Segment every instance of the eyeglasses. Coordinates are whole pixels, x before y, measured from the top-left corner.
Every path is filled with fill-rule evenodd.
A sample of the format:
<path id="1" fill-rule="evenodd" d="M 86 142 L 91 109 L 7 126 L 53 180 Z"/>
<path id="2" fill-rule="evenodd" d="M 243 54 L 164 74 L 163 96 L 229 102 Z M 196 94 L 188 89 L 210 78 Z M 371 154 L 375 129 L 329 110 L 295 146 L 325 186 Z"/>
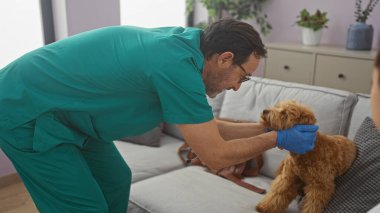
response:
<path id="1" fill-rule="evenodd" d="M 244 76 L 240 78 L 242 79 L 239 80 L 239 83 L 242 83 L 247 81 L 251 79 L 249 78 L 253 75 L 252 74 L 247 73 L 245 69 L 239 64 L 240 65 L 238 65 L 243 72 L 244 72 Z"/>

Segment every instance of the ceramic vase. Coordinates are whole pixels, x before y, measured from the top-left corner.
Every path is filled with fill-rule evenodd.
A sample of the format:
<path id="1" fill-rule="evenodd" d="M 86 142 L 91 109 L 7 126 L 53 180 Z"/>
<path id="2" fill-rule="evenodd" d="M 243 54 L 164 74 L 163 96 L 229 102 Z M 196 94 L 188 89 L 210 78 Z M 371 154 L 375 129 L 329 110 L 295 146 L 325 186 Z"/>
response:
<path id="1" fill-rule="evenodd" d="M 370 50 L 372 47 L 373 33 L 374 31 L 372 25 L 368 25 L 364 23 L 360 22 L 358 22 L 354 24 L 351 24 L 348 30 L 347 34 L 346 47 L 347 49 L 356 50 Z"/>

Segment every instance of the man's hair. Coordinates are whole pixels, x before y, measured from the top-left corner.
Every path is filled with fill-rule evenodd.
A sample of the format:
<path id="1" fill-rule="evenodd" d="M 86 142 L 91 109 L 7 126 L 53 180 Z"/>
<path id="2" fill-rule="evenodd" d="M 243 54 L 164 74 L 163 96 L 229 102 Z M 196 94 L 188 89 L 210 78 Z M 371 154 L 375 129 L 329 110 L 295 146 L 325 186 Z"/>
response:
<path id="1" fill-rule="evenodd" d="M 262 41 L 258 32 L 249 24 L 239 21 L 232 19 L 223 19 L 209 25 L 201 34 L 201 50 L 205 58 L 208 59 L 215 54 L 218 54 L 229 51 L 234 54 L 233 64 L 242 64 L 247 61 L 250 54 L 254 53 L 258 57 L 266 57 L 267 52 Z"/>

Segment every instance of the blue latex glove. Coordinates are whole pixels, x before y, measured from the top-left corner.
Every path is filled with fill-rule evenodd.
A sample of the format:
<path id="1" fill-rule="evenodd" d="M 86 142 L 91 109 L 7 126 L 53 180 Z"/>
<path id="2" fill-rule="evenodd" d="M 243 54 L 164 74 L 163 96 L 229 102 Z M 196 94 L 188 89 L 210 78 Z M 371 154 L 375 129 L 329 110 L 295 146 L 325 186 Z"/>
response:
<path id="1" fill-rule="evenodd" d="M 313 150 L 315 141 L 316 139 L 316 134 L 319 128 L 319 126 L 313 125 L 296 125 L 289 129 L 283 130 L 277 132 L 277 140 L 276 140 L 278 148 L 283 148 L 289 151 L 299 154 L 304 154 L 309 151 Z"/>

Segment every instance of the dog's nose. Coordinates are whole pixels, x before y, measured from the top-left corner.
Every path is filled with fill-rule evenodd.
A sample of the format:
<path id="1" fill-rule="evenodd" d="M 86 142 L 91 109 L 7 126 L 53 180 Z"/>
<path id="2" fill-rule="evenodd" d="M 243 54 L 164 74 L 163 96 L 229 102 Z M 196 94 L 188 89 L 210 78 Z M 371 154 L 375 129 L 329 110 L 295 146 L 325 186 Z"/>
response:
<path id="1" fill-rule="evenodd" d="M 269 113 L 269 110 L 265 110 L 267 109 L 263 110 L 262 114 L 263 112 L 263 115 L 265 115 Z"/>

